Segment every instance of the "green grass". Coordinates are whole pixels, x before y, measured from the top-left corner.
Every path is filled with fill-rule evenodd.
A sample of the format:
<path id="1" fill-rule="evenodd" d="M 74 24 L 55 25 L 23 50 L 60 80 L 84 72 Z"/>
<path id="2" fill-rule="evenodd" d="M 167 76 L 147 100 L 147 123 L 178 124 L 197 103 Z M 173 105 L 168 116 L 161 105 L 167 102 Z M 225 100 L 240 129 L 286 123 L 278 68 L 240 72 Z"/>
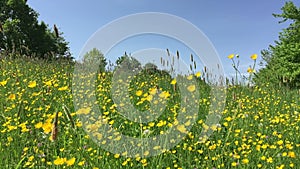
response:
<path id="1" fill-rule="evenodd" d="M 251 87 L 233 86 L 228 87 L 227 92 L 226 105 L 218 126 L 211 126 L 215 131 L 204 143 L 199 139 L 210 104 L 209 88 L 198 78 L 194 77 L 198 83 L 196 90 L 200 91 L 198 118 L 185 138 L 174 147 L 156 156 L 148 157 L 144 156 L 130 158 L 113 154 L 103 149 L 91 139 L 83 129 L 82 125 L 87 126 L 98 120 L 87 118 L 96 116 L 88 116 L 80 119 L 80 113 L 74 111 L 72 91 L 72 82 L 74 66 L 64 63 L 17 60 L 2 59 L 0 65 L 0 165 L 5 168 L 98 168 L 102 169 L 129 168 L 210 168 L 281 168 L 296 168 L 300 163 L 300 136 L 299 132 L 300 116 L 299 91 L 280 88 L 276 89 L 267 85 Z M 97 104 L 100 110 L 102 117 L 106 119 L 117 132 L 136 138 L 148 138 L 167 131 L 174 122 L 179 109 L 181 96 L 177 88 L 170 84 L 172 78 L 163 74 L 141 74 L 132 78 L 129 84 L 129 99 L 134 108 L 141 110 L 149 110 L 150 102 L 149 93 L 157 84 L 161 91 L 169 92 L 170 96 L 165 95 L 159 98 L 166 106 L 161 115 L 155 120 L 145 123 L 133 122 L 120 115 L 112 98 L 110 90 L 112 86 L 111 82 L 112 74 L 106 73 L 99 76 L 96 87 Z M 58 136 L 56 140 L 50 141 L 52 125 L 56 112 L 59 112 Z M 146 129 L 152 132 L 147 135 L 143 134 Z M 69 120 L 67 110 L 71 115 L 73 119 Z M 93 115 L 97 114 L 92 109 L 89 113 Z M 77 94 L 84 93 L 78 90 Z M 75 127 L 71 126 L 74 121 Z M 99 133 L 104 135 L 108 133 Z"/>

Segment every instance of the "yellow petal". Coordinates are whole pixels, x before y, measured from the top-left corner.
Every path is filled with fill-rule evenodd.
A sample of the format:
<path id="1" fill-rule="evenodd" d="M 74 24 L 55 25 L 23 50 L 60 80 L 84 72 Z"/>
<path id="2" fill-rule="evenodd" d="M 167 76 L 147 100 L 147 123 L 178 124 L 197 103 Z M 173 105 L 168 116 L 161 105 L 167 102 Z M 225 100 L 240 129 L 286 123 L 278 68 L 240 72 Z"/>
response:
<path id="1" fill-rule="evenodd" d="M 188 91 L 193 92 L 195 91 L 196 87 L 195 85 L 191 85 L 187 87 Z"/>
<path id="2" fill-rule="evenodd" d="M 196 77 L 200 77 L 201 76 L 201 72 L 197 72 L 195 75 Z"/>
<path id="3" fill-rule="evenodd" d="M 253 56 L 252 54 L 250 58 L 253 60 L 256 60 L 258 56 L 257 54 L 253 54 Z"/>
<path id="4" fill-rule="evenodd" d="M 141 96 L 143 92 L 141 91 L 143 90 L 138 90 L 137 92 L 136 90 L 136 95 L 139 96 Z"/>
<path id="5" fill-rule="evenodd" d="M 188 80 L 192 80 L 193 79 L 193 75 L 189 75 L 187 78 Z"/>
<path id="6" fill-rule="evenodd" d="M 234 58 L 234 54 L 230 54 L 228 57 L 229 59 L 233 59 Z"/>
<path id="7" fill-rule="evenodd" d="M 171 82 L 172 85 L 175 85 L 176 83 L 176 79 L 173 79 Z"/>
<path id="8" fill-rule="evenodd" d="M 33 88 L 36 87 L 37 83 L 36 85 L 36 81 L 30 81 L 28 85 L 29 88 Z"/>

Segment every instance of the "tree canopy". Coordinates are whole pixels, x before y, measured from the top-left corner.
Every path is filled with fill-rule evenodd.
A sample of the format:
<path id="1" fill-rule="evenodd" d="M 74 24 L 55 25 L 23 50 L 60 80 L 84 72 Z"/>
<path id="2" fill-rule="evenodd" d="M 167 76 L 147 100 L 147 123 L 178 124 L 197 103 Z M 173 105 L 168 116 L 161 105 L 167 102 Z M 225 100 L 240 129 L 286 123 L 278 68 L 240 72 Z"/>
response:
<path id="1" fill-rule="evenodd" d="M 116 61 L 116 65 L 119 67 L 122 67 L 123 69 L 132 70 L 136 69 L 138 70 L 142 68 L 141 64 L 138 60 L 131 56 L 128 56 L 126 52 L 125 53 L 125 54 L 117 59 Z"/>
<path id="2" fill-rule="evenodd" d="M 104 57 L 103 53 L 96 48 L 93 48 L 93 49 L 86 53 L 85 54 L 83 58 L 83 62 L 86 64 L 94 64 L 99 66 L 99 70 L 100 72 L 104 72 L 105 70 L 105 68 L 107 64 L 106 58 Z"/>
<path id="3" fill-rule="evenodd" d="M 23 55 L 27 55 L 34 57 L 46 58 L 57 57 L 70 57 L 70 54 L 68 44 L 62 36 L 62 33 L 52 30 L 48 27 L 45 22 L 38 22 L 38 13 L 26 4 L 26 0 L 1 0 L 0 3 L 0 48 L 10 53 L 17 53 Z"/>
<path id="4" fill-rule="evenodd" d="M 282 12 L 281 14 L 273 14 L 273 16 L 277 18 L 281 18 L 280 23 L 286 22 L 290 22 L 289 26 L 279 33 L 279 40 L 275 41 L 275 45 L 270 45 L 268 49 L 262 51 L 262 57 L 266 65 L 265 67 L 258 72 L 255 81 L 267 80 L 266 79 L 270 82 L 276 84 L 282 84 L 286 85 L 290 87 L 300 87 L 300 8 L 295 6 L 293 2 L 286 2 L 284 6 L 281 8 Z"/>

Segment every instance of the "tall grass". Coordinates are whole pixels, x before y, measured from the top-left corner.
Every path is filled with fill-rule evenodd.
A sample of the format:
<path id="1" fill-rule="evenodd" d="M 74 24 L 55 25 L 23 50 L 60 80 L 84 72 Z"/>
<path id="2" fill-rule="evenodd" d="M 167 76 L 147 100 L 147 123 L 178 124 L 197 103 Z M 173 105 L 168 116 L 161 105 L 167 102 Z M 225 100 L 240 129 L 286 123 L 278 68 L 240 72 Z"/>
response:
<path id="1" fill-rule="evenodd" d="M 299 92 L 295 90 L 274 88 L 269 86 L 267 81 L 263 85 L 250 87 L 237 85 L 230 85 L 227 90 L 226 106 L 222 114 L 222 118 L 217 126 L 209 126 L 215 131 L 209 139 L 204 141 L 199 140 L 200 134 L 205 125 L 205 120 L 210 104 L 209 88 L 203 81 L 202 77 L 192 76 L 197 80 L 201 98 L 199 98 L 199 117 L 187 135 L 179 144 L 157 156 L 148 157 L 146 152 L 140 156 L 130 158 L 117 154 L 113 154 L 103 149 L 90 138 L 82 127 L 83 123 L 78 117 L 81 112 L 74 112 L 71 84 L 74 65 L 70 64 L 55 62 L 48 63 L 36 61 L 13 59 L 1 59 L 0 64 L 0 141 L 0 165 L 4 168 L 109 168 L 210 168 L 297 168 L 300 163 L 300 136 L 299 132 L 300 116 Z M 97 96 L 102 115 L 108 120 L 113 127 L 124 134 L 134 137 L 150 137 L 167 130 L 173 122 L 179 95 L 172 85 L 172 77 L 149 72 L 146 76 L 135 76 L 131 82 L 129 89 L 132 103 L 139 109 L 143 110 L 149 108 L 149 101 L 146 94 L 155 84 L 159 84 L 159 90 L 169 92 L 170 96 L 164 97 L 167 107 L 157 120 L 144 124 L 129 121 L 118 114 L 113 102 L 110 98 L 109 91 L 111 84 L 112 73 L 107 72 L 98 75 Z M 57 132 L 54 140 L 51 136 L 55 118 L 57 121 Z M 151 131 L 146 136 L 145 131 Z"/>

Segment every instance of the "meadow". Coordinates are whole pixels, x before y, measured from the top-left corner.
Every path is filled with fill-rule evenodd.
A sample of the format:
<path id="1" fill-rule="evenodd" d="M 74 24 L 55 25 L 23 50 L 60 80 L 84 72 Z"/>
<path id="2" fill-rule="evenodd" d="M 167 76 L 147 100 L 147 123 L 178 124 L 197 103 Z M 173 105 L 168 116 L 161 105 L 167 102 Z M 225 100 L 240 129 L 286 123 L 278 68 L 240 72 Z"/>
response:
<path id="1" fill-rule="evenodd" d="M 199 104 L 198 116 L 194 123 L 176 127 L 179 132 L 186 134 L 180 142 L 170 149 L 152 148 L 162 152 L 155 156 L 149 156 L 149 151 L 130 157 L 126 157 L 127 152 L 114 154 L 101 148 L 100 144 L 109 144 L 102 140 L 98 145 L 87 133 L 92 133 L 100 126 L 86 124 L 96 124 L 97 118 L 82 120 L 81 115 L 88 117 L 89 114 L 95 114 L 92 109 L 80 109 L 75 112 L 72 91 L 72 84 L 74 65 L 66 62 L 45 62 L 22 59 L 11 59 L 5 58 L 0 60 L 0 168 L 74 168 L 101 169 L 132 168 L 194 169 L 237 168 L 274 168 L 278 169 L 289 168 L 298 168 L 300 164 L 300 105 L 299 90 L 274 87 L 265 82 L 257 86 L 228 85 L 225 107 L 218 125 L 212 126 L 206 126 L 205 120 L 210 104 L 210 88 L 202 81 L 203 72 L 188 76 L 186 80 L 195 79 L 199 85 L 187 87 L 188 91 L 193 92 L 198 91 L 201 97 L 196 100 L 194 104 Z M 145 123 L 133 122 L 122 117 L 118 112 L 117 106 L 112 100 L 109 92 L 112 87 L 112 75 L 109 71 L 92 75 L 97 77 L 96 94 L 102 117 L 106 122 L 120 133 L 136 138 L 145 138 L 164 133 L 176 123 L 177 110 L 180 106 L 180 96 L 176 87 L 176 80 L 167 75 L 147 72 L 141 76 L 132 77 L 128 86 L 131 103 L 140 110 L 147 110 L 153 101 L 165 103 L 167 107 L 157 119 Z M 209 128 L 215 132 L 206 140 L 199 139 L 201 132 L 204 128 Z M 107 133 L 94 132 L 94 137 L 103 137 Z M 153 97 L 156 90 L 162 91 L 158 97 Z M 85 91 L 81 91 L 82 96 L 87 95 Z M 81 83 L 87 83 L 84 79 Z M 191 131 L 185 131 L 187 127 Z"/>

